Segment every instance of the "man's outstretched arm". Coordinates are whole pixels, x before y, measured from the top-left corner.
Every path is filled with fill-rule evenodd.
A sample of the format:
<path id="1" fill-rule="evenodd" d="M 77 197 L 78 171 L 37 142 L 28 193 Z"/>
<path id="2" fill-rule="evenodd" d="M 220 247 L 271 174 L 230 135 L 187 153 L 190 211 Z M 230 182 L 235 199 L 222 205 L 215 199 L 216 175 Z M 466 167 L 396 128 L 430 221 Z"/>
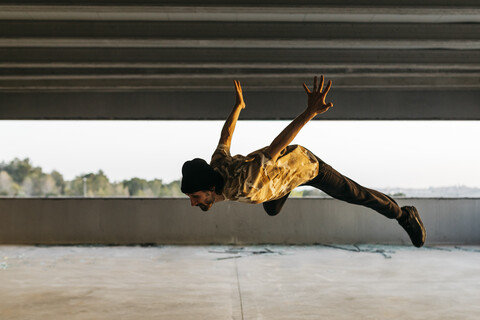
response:
<path id="1" fill-rule="evenodd" d="M 232 137 L 234 132 L 237 120 L 240 114 L 241 110 L 245 108 L 245 102 L 244 104 L 242 89 L 239 80 L 234 80 L 236 91 L 236 101 L 231 113 L 230 114 L 225 123 L 222 130 L 220 139 L 218 144 L 223 144 L 228 151 L 230 149 Z"/>
<path id="2" fill-rule="evenodd" d="M 274 140 L 265 152 L 275 161 L 278 157 L 281 151 L 291 143 L 295 137 L 307 122 L 314 118 L 316 115 L 324 113 L 334 105 L 330 102 L 326 104 L 325 99 L 332 83 L 330 80 L 323 91 L 324 79 L 323 74 L 320 80 L 320 84 L 317 89 L 317 77 L 314 77 L 314 86 L 311 92 L 304 82 L 303 86 L 308 96 L 308 105 L 305 111 L 295 118 Z"/>

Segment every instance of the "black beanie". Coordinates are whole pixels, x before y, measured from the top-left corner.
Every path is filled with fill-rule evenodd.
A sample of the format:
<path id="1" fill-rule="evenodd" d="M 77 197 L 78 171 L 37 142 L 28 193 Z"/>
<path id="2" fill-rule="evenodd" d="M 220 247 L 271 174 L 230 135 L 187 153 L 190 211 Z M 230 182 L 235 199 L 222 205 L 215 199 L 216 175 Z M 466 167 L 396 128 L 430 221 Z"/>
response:
<path id="1" fill-rule="evenodd" d="M 181 191 L 184 193 L 193 193 L 197 191 L 209 190 L 210 189 L 217 184 L 218 176 L 219 175 L 204 159 L 196 158 L 185 162 L 182 168 L 182 174 L 183 176 L 181 184 Z"/>

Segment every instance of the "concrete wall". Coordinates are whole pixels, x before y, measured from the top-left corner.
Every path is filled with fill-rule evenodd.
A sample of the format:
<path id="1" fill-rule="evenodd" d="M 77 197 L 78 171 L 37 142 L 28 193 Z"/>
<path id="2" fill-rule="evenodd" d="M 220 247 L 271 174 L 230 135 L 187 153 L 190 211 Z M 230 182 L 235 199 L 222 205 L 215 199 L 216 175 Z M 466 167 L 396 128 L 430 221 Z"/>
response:
<path id="1" fill-rule="evenodd" d="M 1 198 L 0 203 L 0 244 L 143 244 L 147 243 L 164 244 L 260 244 L 264 243 L 291 244 L 335 243 L 340 244 L 367 243 L 410 244 L 407 235 L 395 221 L 387 219 L 371 210 L 332 199 L 289 199 L 279 216 L 270 217 L 264 213 L 261 205 L 252 205 L 229 202 L 219 203 L 206 213 L 197 208 L 191 208 L 188 199 L 101 199 L 23 199 Z M 480 199 L 399 199 L 399 205 L 411 204 L 418 208 L 427 229 L 427 245 L 440 244 L 480 244 Z"/>

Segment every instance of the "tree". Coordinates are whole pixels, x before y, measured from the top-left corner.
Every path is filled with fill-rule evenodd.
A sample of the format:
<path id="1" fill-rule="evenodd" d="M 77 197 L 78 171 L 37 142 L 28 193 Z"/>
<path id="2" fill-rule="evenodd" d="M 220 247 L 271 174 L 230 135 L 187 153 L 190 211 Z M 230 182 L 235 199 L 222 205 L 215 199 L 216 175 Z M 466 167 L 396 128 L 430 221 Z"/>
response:
<path id="1" fill-rule="evenodd" d="M 148 181 L 148 186 L 152 193 L 152 196 L 158 197 L 161 196 L 162 191 L 164 186 L 162 180 L 158 179 L 153 179 L 155 180 Z"/>
<path id="2" fill-rule="evenodd" d="M 58 188 L 59 194 L 63 195 L 65 192 L 65 190 L 66 184 L 62 175 L 62 174 L 55 170 L 53 170 L 50 175 L 54 179 L 56 187 Z"/>
<path id="3" fill-rule="evenodd" d="M 33 168 L 31 163 L 30 162 L 29 158 L 26 158 L 23 160 L 16 158 L 3 168 L 12 178 L 17 184 L 21 184 L 27 176 L 31 172 Z"/>
<path id="4" fill-rule="evenodd" d="M 66 184 L 65 193 L 65 195 L 70 196 L 83 196 L 83 176 L 87 177 L 83 174 L 79 176 L 76 176 L 73 180 Z"/>
<path id="5" fill-rule="evenodd" d="M 0 196 L 64 196 L 95 196 L 99 197 L 110 196 L 169 197 L 184 196 L 180 189 L 180 181 L 178 180 L 166 184 L 160 179 L 149 180 L 138 178 L 134 178 L 120 182 L 110 182 L 108 178 L 101 169 L 96 173 L 90 173 L 77 176 L 72 181 L 65 181 L 61 173 L 55 170 L 48 174 L 43 172 L 41 167 L 34 167 L 28 158 L 21 160 L 17 158 L 8 163 L 0 162 Z"/>
<path id="6" fill-rule="evenodd" d="M 87 186 L 89 186 L 89 196 L 106 196 L 111 195 L 113 191 L 110 183 L 108 178 L 104 173 L 102 170 L 99 170 L 97 174 L 93 174 L 88 178 L 87 179 Z"/>
<path id="7" fill-rule="evenodd" d="M 163 186 L 161 194 L 158 196 L 161 196 L 166 197 L 164 196 L 175 197 L 184 196 L 184 195 L 181 191 L 180 184 L 180 180 L 176 180 L 171 182 L 170 183 Z"/>
<path id="8" fill-rule="evenodd" d="M 1 170 L 0 173 L 0 196 L 6 196 L 13 195 L 12 188 L 13 183 L 14 183 L 7 171 Z"/>
<path id="9" fill-rule="evenodd" d="M 123 185 L 127 188 L 130 196 L 139 196 L 142 191 L 148 188 L 148 183 L 146 180 L 138 178 L 131 178 L 133 179 L 123 181 Z"/>
<path id="10" fill-rule="evenodd" d="M 116 190 L 115 186 L 110 183 L 108 178 L 101 169 L 95 174 L 93 173 L 85 174 L 75 177 L 75 179 L 71 181 L 68 187 L 65 192 L 66 195 L 75 196 L 84 196 L 84 187 L 86 188 L 87 196 L 111 196 L 116 195 Z M 122 187 L 118 190 L 124 195 L 125 193 Z"/>

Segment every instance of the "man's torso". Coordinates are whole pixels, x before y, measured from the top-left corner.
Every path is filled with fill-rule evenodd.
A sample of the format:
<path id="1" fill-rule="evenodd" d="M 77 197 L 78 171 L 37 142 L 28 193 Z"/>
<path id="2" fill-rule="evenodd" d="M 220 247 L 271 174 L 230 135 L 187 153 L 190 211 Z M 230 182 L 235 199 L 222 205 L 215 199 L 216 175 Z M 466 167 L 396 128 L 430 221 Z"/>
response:
<path id="1" fill-rule="evenodd" d="M 232 157 L 229 152 L 223 145 L 219 145 L 217 149 L 212 156 L 211 165 L 215 170 L 221 174 L 224 179 L 225 184 L 222 192 L 226 199 L 236 201 L 251 203 L 260 203 L 277 199 L 282 197 L 290 192 L 296 187 L 313 179 L 318 173 L 318 161 L 313 153 L 301 146 L 297 145 L 290 145 L 285 148 L 275 162 L 271 160 L 267 154 L 265 154 L 266 147 L 253 152 L 246 156 L 238 155 Z"/>

